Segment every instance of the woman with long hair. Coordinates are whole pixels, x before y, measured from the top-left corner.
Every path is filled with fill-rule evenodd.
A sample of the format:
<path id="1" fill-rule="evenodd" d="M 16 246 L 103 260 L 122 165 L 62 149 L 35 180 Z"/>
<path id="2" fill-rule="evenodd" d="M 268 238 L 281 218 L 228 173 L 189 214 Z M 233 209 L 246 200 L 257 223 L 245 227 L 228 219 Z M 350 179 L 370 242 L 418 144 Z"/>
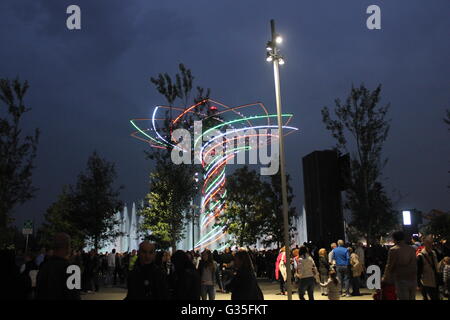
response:
<path id="1" fill-rule="evenodd" d="M 321 281 L 320 286 L 327 289 L 328 293 L 328 299 L 331 300 L 339 300 L 340 298 L 340 292 L 339 294 L 340 288 L 340 283 L 337 277 L 336 270 L 335 272 L 332 268 L 329 272 L 329 277 L 327 281 L 323 283 Z"/>
<path id="2" fill-rule="evenodd" d="M 325 248 L 321 248 L 319 251 L 319 260 L 318 258 L 319 266 L 319 270 L 320 282 L 324 284 L 327 280 L 329 275 L 330 266 L 328 260 L 328 256 Z M 326 296 L 327 295 L 327 291 L 326 287 L 321 286 L 321 292 L 322 296 Z"/>
<path id="3" fill-rule="evenodd" d="M 359 259 L 358 255 L 354 252 L 353 248 L 349 247 L 348 251 L 350 255 L 350 270 L 352 289 L 352 296 L 361 296 L 360 290 L 360 278 L 363 271 L 363 267 L 359 260 Z"/>
<path id="4" fill-rule="evenodd" d="M 210 250 L 206 250 L 202 252 L 200 261 L 197 269 L 200 275 L 201 283 L 200 292 L 201 290 L 201 296 L 202 300 L 207 300 L 207 297 L 209 297 L 209 300 L 215 300 L 215 275 L 217 267 L 212 254 Z"/>
<path id="5" fill-rule="evenodd" d="M 240 251 L 235 254 L 234 259 L 234 264 L 236 271 L 235 275 L 229 285 L 229 291 L 231 291 L 231 300 L 264 300 L 263 294 L 257 282 L 254 270 L 250 257 L 246 251 Z"/>
<path id="6" fill-rule="evenodd" d="M 318 271 L 314 262 L 314 261 L 308 253 L 306 246 L 301 246 L 299 249 L 299 256 L 297 268 L 296 272 L 296 276 L 299 280 L 298 291 L 300 301 L 301 300 L 305 300 L 304 295 L 306 290 L 309 300 L 314 300 L 314 290 L 315 278 L 317 274 L 318 276 Z"/>
<path id="7" fill-rule="evenodd" d="M 286 271 L 287 264 L 285 251 L 285 247 L 282 247 L 279 252 L 276 262 L 275 267 L 275 279 L 279 281 L 280 283 L 280 291 L 282 295 L 286 295 L 287 294 L 286 285 L 287 272 Z"/>

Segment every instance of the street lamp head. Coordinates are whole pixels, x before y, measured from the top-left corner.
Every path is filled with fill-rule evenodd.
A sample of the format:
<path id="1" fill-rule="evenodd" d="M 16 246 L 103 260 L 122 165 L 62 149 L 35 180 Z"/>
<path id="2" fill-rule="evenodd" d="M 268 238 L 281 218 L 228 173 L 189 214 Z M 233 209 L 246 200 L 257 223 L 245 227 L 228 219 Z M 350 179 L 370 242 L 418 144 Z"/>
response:
<path id="1" fill-rule="evenodd" d="M 284 59 L 282 58 L 279 59 L 279 64 L 282 65 L 286 64 L 285 63 Z"/>
<path id="2" fill-rule="evenodd" d="M 266 50 L 268 51 L 272 51 L 273 49 L 273 45 L 271 41 L 268 41 L 267 45 L 266 46 Z"/>
<path id="3" fill-rule="evenodd" d="M 275 40 L 277 44 L 281 44 L 283 42 L 283 38 L 279 35 L 277 35 L 275 39 Z"/>
<path id="4" fill-rule="evenodd" d="M 273 56 L 268 52 L 266 59 L 267 62 L 272 62 L 273 60 Z"/>

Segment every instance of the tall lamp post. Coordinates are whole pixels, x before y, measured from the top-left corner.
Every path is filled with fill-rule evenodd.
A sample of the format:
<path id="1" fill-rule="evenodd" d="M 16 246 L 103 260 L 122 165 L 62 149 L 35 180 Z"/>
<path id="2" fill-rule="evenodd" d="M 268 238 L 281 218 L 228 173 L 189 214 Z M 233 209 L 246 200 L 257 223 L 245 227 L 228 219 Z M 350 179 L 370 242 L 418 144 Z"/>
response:
<path id="1" fill-rule="evenodd" d="M 192 219 L 192 250 L 195 251 L 195 229 L 196 221 L 199 217 L 199 213 L 197 212 L 198 206 L 194 204 L 194 197 L 191 201 L 191 214 L 190 218 Z M 194 176 L 195 186 L 195 190 L 199 189 L 198 188 L 199 178 L 199 174 L 197 171 Z M 197 222 L 197 225 L 199 225 L 199 222 Z"/>
<path id="2" fill-rule="evenodd" d="M 198 222 L 197 224 L 196 221 L 199 217 L 199 213 L 195 211 L 199 208 L 195 204 L 191 204 L 191 213 L 190 217 L 192 220 L 192 250 L 195 251 L 195 227 L 196 223 L 198 226 Z"/>
<path id="3" fill-rule="evenodd" d="M 282 43 L 282 39 L 280 35 L 275 32 L 275 23 L 273 19 L 271 21 L 271 33 L 272 39 L 268 42 L 266 47 L 267 53 L 266 61 L 273 62 L 276 100 L 278 126 L 279 144 L 281 179 L 282 193 L 284 232 L 284 239 L 286 259 L 287 264 L 286 269 L 287 276 L 286 283 L 286 287 L 288 294 L 288 300 L 292 300 L 292 284 L 291 279 L 290 256 L 290 247 L 289 226 L 288 213 L 287 190 L 286 183 L 285 164 L 284 141 L 282 129 L 282 112 L 281 101 L 280 86 L 279 65 L 284 65 L 284 59 L 279 53 L 277 45 Z"/>

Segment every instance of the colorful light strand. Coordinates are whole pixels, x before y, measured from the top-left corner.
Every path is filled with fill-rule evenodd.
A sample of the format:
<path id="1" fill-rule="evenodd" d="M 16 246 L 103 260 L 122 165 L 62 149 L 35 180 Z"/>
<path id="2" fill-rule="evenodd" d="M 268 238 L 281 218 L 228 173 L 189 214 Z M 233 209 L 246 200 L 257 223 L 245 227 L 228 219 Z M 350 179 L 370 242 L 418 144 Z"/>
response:
<path id="1" fill-rule="evenodd" d="M 131 136 L 147 143 L 152 147 L 163 149 L 176 148 L 182 151 L 186 151 L 166 139 L 158 132 L 157 121 L 166 121 L 165 117 L 157 117 L 158 110 L 165 108 L 179 113 L 170 123 L 170 130 L 188 114 L 196 113 L 201 116 L 203 121 L 212 117 L 221 123 L 205 130 L 194 140 L 194 149 L 200 148 L 198 156 L 204 172 L 201 203 L 200 208 L 200 238 L 195 245 L 195 249 L 199 250 L 211 246 L 216 246 L 216 249 L 223 249 L 227 244 L 226 242 L 219 246 L 219 241 L 226 236 L 225 227 L 214 223 L 222 214 L 225 209 L 226 191 L 226 164 L 235 157 L 238 152 L 247 151 L 261 147 L 262 145 L 251 146 L 246 143 L 247 139 L 252 138 L 266 137 L 266 145 L 271 144 L 271 138 L 279 139 L 278 135 L 270 132 L 260 133 L 255 133 L 255 130 L 262 129 L 269 130 L 278 129 L 278 125 L 272 125 L 270 120 L 278 115 L 270 114 L 262 103 L 256 103 L 230 107 L 211 99 L 205 99 L 187 108 L 182 108 L 163 106 L 156 106 L 153 110 L 151 119 L 133 119 L 129 121 L 136 130 Z M 293 114 L 283 114 L 281 118 L 288 118 L 282 128 L 287 131 L 287 135 L 299 129 L 288 125 L 292 118 Z M 250 110 L 251 107 L 256 107 L 262 110 L 262 114 L 250 115 L 244 115 L 240 110 Z M 215 105 L 209 109 L 215 111 L 209 116 L 195 108 L 202 106 Z M 137 125 L 138 121 L 151 122 L 152 129 L 144 129 Z M 203 142 L 205 136 L 215 131 L 221 133 Z M 221 118 L 230 114 L 238 118 L 227 120 Z M 234 141 L 245 139 L 243 144 L 235 145 Z M 221 152 L 216 156 L 215 151 L 221 146 Z M 265 121 L 265 124 L 254 124 L 255 121 Z M 210 162 L 204 162 L 211 156 Z"/>

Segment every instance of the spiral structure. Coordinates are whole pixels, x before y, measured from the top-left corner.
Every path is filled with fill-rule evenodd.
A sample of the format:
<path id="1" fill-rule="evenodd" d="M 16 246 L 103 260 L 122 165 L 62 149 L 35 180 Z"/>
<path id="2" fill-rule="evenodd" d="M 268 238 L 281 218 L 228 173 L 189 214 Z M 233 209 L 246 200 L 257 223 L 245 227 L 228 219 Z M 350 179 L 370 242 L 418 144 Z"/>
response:
<path id="1" fill-rule="evenodd" d="M 277 114 L 269 114 L 263 103 L 256 103 L 230 107 L 211 99 L 206 99 L 187 108 L 171 108 L 173 112 L 179 113 L 169 122 L 173 128 L 178 122 L 186 121 L 185 117 L 199 109 L 195 109 L 201 105 L 207 106 L 207 112 L 201 113 L 202 123 L 214 123 L 194 136 L 193 149 L 199 151 L 194 153 L 197 161 L 203 165 L 203 185 L 201 191 L 200 213 L 199 217 L 200 227 L 200 237 L 195 246 L 197 251 L 206 248 L 221 250 L 227 243 L 226 227 L 216 223 L 225 209 L 226 192 L 226 167 L 240 152 L 244 152 L 267 146 L 278 137 L 278 126 L 276 120 Z M 158 117 L 160 110 L 170 108 L 166 106 L 157 106 L 153 109 L 151 118 L 130 120 L 131 124 L 137 130 L 130 135 L 145 142 L 152 147 L 164 149 L 169 147 L 184 150 L 180 146 L 173 144 L 162 136 L 158 131 L 158 123 L 166 120 L 165 117 Z M 284 136 L 299 129 L 288 125 L 293 115 L 288 113 L 281 116 L 287 121 L 283 124 Z M 143 128 L 142 123 L 150 124 L 150 128 Z"/>

